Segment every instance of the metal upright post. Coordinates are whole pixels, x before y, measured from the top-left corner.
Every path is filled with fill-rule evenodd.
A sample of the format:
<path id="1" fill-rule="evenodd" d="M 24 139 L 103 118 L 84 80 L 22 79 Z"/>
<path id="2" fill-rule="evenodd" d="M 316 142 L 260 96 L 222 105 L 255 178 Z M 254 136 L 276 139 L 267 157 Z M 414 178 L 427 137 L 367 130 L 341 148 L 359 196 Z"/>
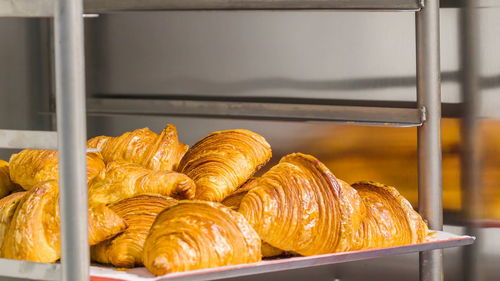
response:
<path id="1" fill-rule="evenodd" d="M 424 109 L 426 113 L 426 120 L 418 130 L 419 211 L 431 230 L 442 230 L 442 174 L 441 135 L 441 102 L 440 73 L 439 0 L 425 0 L 423 8 L 416 13 L 417 89 L 417 102 L 419 107 Z M 436 281 L 443 280 L 443 273 L 442 250 L 420 252 L 420 281 Z"/>
<path id="2" fill-rule="evenodd" d="M 59 157 L 59 168 L 60 204 L 62 243 L 62 281 L 89 281 L 89 275 L 88 211 L 86 173 L 86 126 L 85 103 L 84 54 L 82 7 L 82 0 L 57 0 L 55 9 L 54 22 L 56 74 L 56 104 L 58 139 Z"/>
<path id="3" fill-rule="evenodd" d="M 483 211 L 481 175 L 481 138 L 479 114 L 481 98 L 480 97 L 479 53 L 480 47 L 479 13 L 477 0 L 463 0 L 464 5 L 461 9 L 461 40 L 462 96 L 463 111 L 461 132 L 462 144 L 461 175 L 462 207 L 466 220 L 466 234 L 479 237 L 481 233 L 481 229 L 477 222 L 481 218 Z M 481 262 L 480 247 L 481 249 L 481 239 L 478 239 L 474 244 L 463 248 L 463 261 L 462 268 L 464 281 L 478 281 L 482 279 L 480 268 Z"/>

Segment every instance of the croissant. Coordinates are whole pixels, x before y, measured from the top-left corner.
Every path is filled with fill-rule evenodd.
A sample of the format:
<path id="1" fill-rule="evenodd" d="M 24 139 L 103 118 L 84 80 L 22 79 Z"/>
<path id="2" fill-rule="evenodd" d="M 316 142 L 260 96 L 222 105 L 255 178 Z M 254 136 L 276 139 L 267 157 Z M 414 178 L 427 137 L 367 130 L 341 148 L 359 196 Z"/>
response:
<path id="1" fill-rule="evenodd" d="M 49 180 L 56 180 L 58 175 L 58 155 L 57 151 L 51 150 L 37 150 L 25 149 L 18 153 L 11 156 L 9 166 L 9 170 L 12 181 L 22 186 L 25 190 L 29 190 L 38 183 Z M 104 163 L 99 153 L 87 153 L 87 174 L 88 180 L 90 180 L 97 176 L 104 168 Z"/>
<path id="2" fill-rule="evenodd" d="M 0 198 L 4 197 L 13 191 L 15 191 L 19 189 L 19 188 L 16 184 L 11 181 L 9 173 L 9 166 L 8 162 L 5 161 L 0 159 Z"/>
<path id="3" fill-rule="evenodd" d="M 179 142 L 177 130 L 174 125 L 168 124 L 164 130 L 159 135 L 147 128 L 139 129 L 129 132 L 117 137 L 100 136 L 89 140 L 87 144 L 88 148 L 96 148 L 100 149 L 105 162 L 122 161 L 135 163 L 152 170 L 175 170 L 180 160 L 188 149 L 188 146 Z"/>
<path id="4" fill-rule="evenodd" d="M 143 264 L 142 258 L 144 243 L 151 227 L 157 215 L 166 208 L 177 204 L 177 200 L 171 198 L 158 195 L 142 195 L 133 198 L 125 199 L 117 203 L 110 206 L 110 208 L 125 220 L 128 226 L 127 230 L 123 233 L 111 239 L 102 242 L 96 245 L 91 248 L 91 259 L 99 263 L 112 264 L 117 267 L 130 267 Z"/>
<path id="5" fill-rule="evenodd" d="M 309 155 L 295 153 L 283 157 L 277 165 L 273 167 L 261 177 L 256 179 L 256 187 L 252 189 L 243 197 L 239 210 L 259 234 L 262 240 L 279 249 L 304 255 L 311 255 L 345 251 L 350 250 L 351 242 L 358 231 L 361 222 L 363 209 L 362 201 L 355 190 L 349 186 L 343 186 L 331 172 L 317 159 Z"/>
<path id="6" fill-rule="evenodd" d="M 393 187 L 374 182 L 365 181 L 352 184 L 352 187 L 356 189 L 366 207 L 366 215 L 363 220 L 357 236 L 358 248 L 362 249 L 395 246 L 422 242 L 427 237 L 428 231 L 427 225 L 423 221 L 419 214 L 415 211 L 409 202 Z"/>
<path id="7" fill-rule="evenodd" d="M 11 221 L 18 204 L 23 197 L 27 192 L 15 192 L 1 199 L 0 200 L 0 249 L 2 244 L 6 230 Z"/>
<path id="8" fill-rule="evenodd" d="M 193 199 L 196 187 L 194 182 L 187 176 L 181 173 L 169 171 L 155 171 L 144 168 L 137 164 L 124 162 L 112 162 L 107 165 L 105 175 L 97 177 L 90 183 L 89 190 L 89 203 L 94 204 L 98 203 L 105 204 L 109 204 L 113 203 L 142 194 L 156 194 L 173 197 L 179 199 Z"/>
<path id="9" fill-rule="evenodd" d="M 234 210 L 238 210 L 242 199 L 251 189 L 256 187 L 257 180 L 249 180 L 249 182 L 245 184 L 234 192 L 225 198 L 222 202 L 222 204 Z M 272 257 L 282 255 L 286 253 L 282 250 L 274 247 L 265 242 L 262 242 L 261 251 L 263 257 Z"/>
<path id="10" fill-rule="evenodd" d="M 242 215 L 218 203 L 203 201 L 182 201 L 177 205 L 166 209 L 157 216 L 144 245 L 144 264 L 154 275 L 163 275 L 168 273 L 221 266 L 256 262 L 261 259 L 261 239 Z"/>
<path id="11" fill-rule="evenodd" d="M 195 199 L 219 202 L 245 182 L 270 159 L 272 154 L 270 146 L 262 136 L 248 130 L 238 129 L 236 130 L 230 130 L 213 132 L 206 137 L 196 143 L 186 154 L 179 165 L 178 170 L 186 174 L 194 180 L 197 187 Z"/>
<path id="12" fill-rule="evenodd" d="M 9 224 L 5 233 L 3 242 L 1 246 L 0 256 L 4 258 L 17 259 L 38 262 L 56 262 L 60 257 L 60 225 L 57 182 L 53 180 L 37 184 L 22 197 Z M 92 245 L 110 238 L 123 231 L 126 227 L 124 220 L 111 210 L 104 206 L 97 206 L 89 209 L 89 243 Z"/>

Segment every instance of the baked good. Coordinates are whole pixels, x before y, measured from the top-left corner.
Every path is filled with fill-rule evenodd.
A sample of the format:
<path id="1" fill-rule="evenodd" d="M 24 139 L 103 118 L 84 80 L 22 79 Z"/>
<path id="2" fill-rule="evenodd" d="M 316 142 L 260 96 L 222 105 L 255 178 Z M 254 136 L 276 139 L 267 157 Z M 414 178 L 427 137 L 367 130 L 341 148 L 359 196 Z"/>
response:
<path id="1" fill-rule="evenodd" d="M 35 184 L 49 180 L 58 180 L 58 152 L 54 150 L 41 150 L 25 149 L 18 153 L 11 156 L 9 164 L 9 169 L 11 180 L 21 186 L 26 190 L 30 190 Z M 98 175 L 105 167 L 100 153 L 87 153 L 86 157 L 87 163 L 87 177 L 89 181 Z"/>
<path id="2" fill-rule="evenodd" d="M 177 204 L 177 200 L 159 195 L 151 195 L 142 195 L 122 200 L 109 206 L 114 212 L 124 219 L 129 227 L 123 232 L 115 237 L 102 242 L 96 245 L 91 247 L 91 254 L 92 260 L 100 263 L 109 264 L 122 268 L 127 267 L 139 266 L 143 264 L 143 249 L 146 238 L 153 223 L 157 215 L 166 208 Z"/>
<path id="3" fill-rule="evenodd" d="M 60 257 L 60 222 L 58 198 L 58 187 L 56 181 L 50 180 L 36 185 L 22 197 L 8 226 L 1 247 L 0 256 L 4 258 L 25 260 L 37 262 L 56 262 Z M 89 209 L 89 244 L 93 245 L 110 238 L 123 231 L 126 227 L 124 220 L 111 210 L 104 205 L 100 205 Z"/>
<path id="4" fill-rule="evenodd" d="M 262 136 L 249 130 L 237 129 L 235 130 L 218 131 L 210 134 L 196 143 L 186 154 L 179 165 L 179 171 L 184 173 L 190 177 L 195 181 L 197 187 L 195 199 L 220 202 L 245 182 L 270 159 L 272 154 L 270 146 Z"/>
<path id="5" fill-rule="evenodd" d="M 168 124 L 165 128 L 159 135 L 147 128 L 137 129 L 133 131 L 125 133 L 117 137 L 100 136 L 90 139 L 86 145 L 90 148 L 99 148 L 106 163 L 117 161 L 121 161 L 135 163 L 152 170 L 175 170 L 180 160 L 188 149 L 188 146 L 179 141 L 176 126 Z"/>
<path id="6" fill-rule="evenodd" d="M 163 211 L 157 217 L 144 244 L 144 264 L 154 275 L 163 275 L 168 273 L 238 264 L 256 262 L 261 259 L 261 239 L 242 215 L 218 203 L 203 201 L 181 201 L 180 203 Z"/>
<path id="7" fill-rule="evenodd" d="M 192 199 L 195 194 L 196 187 L 193 181 L 186 175 L 178 172 L 158 170 L 154 171 L 133 163 L 127 162 L 112 162 L 107 165 L 104 173 L 100 176 L 95 178 L 89 185 L 89 200 L 90 204 L 108 204 L 115 203 L 121 200 L 143 194 L 157 194 L 165 196 L 173 197 L 177 199 Z"/>

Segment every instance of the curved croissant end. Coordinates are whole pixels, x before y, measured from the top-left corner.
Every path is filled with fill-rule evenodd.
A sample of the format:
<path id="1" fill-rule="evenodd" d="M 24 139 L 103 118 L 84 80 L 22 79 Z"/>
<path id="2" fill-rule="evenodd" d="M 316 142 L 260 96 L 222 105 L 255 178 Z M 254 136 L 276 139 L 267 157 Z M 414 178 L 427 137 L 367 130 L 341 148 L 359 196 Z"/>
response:
<path id="1" fill-rule="evenodd" d="M 5 236 L 5 233 L 13 217 L 15 211 L 20 201 L 24 196 L 27 192 L 15 192 L 1 199 L 0 200 L 0 250 Z"/>
<path id="2" fill-rule="evenodd" d="M 359 237 L 358 243 L 360 243 L 359 248 L 373 248 L 395 246 L 422 242 L 428 236 L 428 230 L 427 226 L 423 221 L 420 215 L 416 212 L 408 201 L 393 187 L 374 182 L 362 181 L 352 185 L 358 192 L 362 199 L 366 207 L 366 216 L 358 233 L 357 237 Z"/>
<path id="3" fill-rule="evenodd" d="M 220 204 L 203 201 L 182 201 L 177 205 L 166 209 L 158 215 L 145 242 L 144 251 L 144 264 L 154 275 L 163 275 L 168 273 L 236 264 L 256 262 L 261 259 L 261 241 L 258 235 L 241 215 Z"/>
<path id="4" fill-rule="evenodd" d="M 153 223 L 157 215 L 166 208 L 177 204 L 177 200 L 171 198 L 158 195 L 143 195 L 126 199 L 110 206 L 111 209 L 125 220 L 128 226 L 127 230 L 114 238 L 104 241 L 92 247 L 91 252 L 92 260 L 100 263 L 111 264 L 117 267 L 128 267 L 139 266 L 143 264 L 143 249 L 146 238 Z"/>
<path id="5" fill-rule="evenodd" d="M 270 146 L 262 136 L 249 130 L 238 129 L 214 132 L 197 142 L 186 154 L 179 165 L 179 171 L 185 173 L 195 181 L 197 188 L 195 199 L 219 202 L 244 183 L 258 170 L 268 162 L 272 154 Z"/>
<path id="6" fill-rule="evenodd" d="M 173 197 L 179 199 L 192 199 L 195 193 L 196 187 L 193 181 L 187 176 L 181 173 L 170 171 L 153 171 L 142 167 L 136 164 L 123 162 L 112 162 L 106 167 L 105 177 L 97 177 L 90 183 L 89 192 L 89 201 L 92 204 L 100 203 L 101 204 L 109 204 L 117 202 L 121 200 L 143 194 L 156 194 Z"/>
<path id="7" fill-rule="evenodd" d="M 156 170 L 175 170 L 180 160 L 189 147 L 179 141 L 176 126 L 168 124 L 164 130 L 159 135 L 147 128 L 137 129 L 131 132 L 127 132 L 117 137 L 100 136 L 90 139 L 87 143 L 88 148 L 100 148 L 105 162 L 107 163 L 117 161 L 121 161 L 135 163 L 149 169 Z"/>
<path id="8" fill-rule="evenodd" d="M 56 262 L 60 257 L 60 223 L 57 182 L 52 180 L 40 183 L 35 186 L 21 199 L 5 234 L 1 250 L 1 256 L 5 258 L 16 259 L 38 262 Z M 90 231 L 89 238 L 90 243 L 96 243 L 113 236 L 124 230 L 126 226 L 125 222 L 120 217 L 110 210 L 104 210 L 105 206 L 101 206 L 96 210 L 91 208 L 89 218 L 89 227 Z"/>
<path id="9" fill-rule="evenodd" d="M 234 210 L 238 210 L 242 199 L 250 190 L 256 187 L 257 179 L 251 179 L 241 187 L 231 194 L 225 198 L 222 202 L 222 204 Z M 274 247 L 265 242 L 262 242 L 262 246 L 261 251 L 263 257 L 272 257 L 281 255 L 285 254 L 285 251 Z"/>
<path id="10" fill-rule="evenodd" d="M 361 199 L 353 188 L 341 184 L 329 170 L 318 160 L 312 156 L 299 153 L 295 153 L 283 157 L 280 162 L 261 177 L 257 179 L 256 187 L 249 191 L 247 195 L 243 197 L 239 210 L 259 234 L 264 241 L 277 248 L 303 255 L 312 255 L 350 250 L 350 242 L 358 230 L 360 224 L 362 209 Z"/>
<path id="11" fill-rule="evenodd" d="M 9 163 L 5 161 L 0 159 L 0 198 L 2 198 L 12 192 L 20 189 L 20 187 L 15 184 L 15 183 L 11 181 L 10 176 L 9 167 Z"/>
<path id="12" fill-rule="evenodd" d="M 50 180 L 57 180 L 58 176 L 58 155 L 57 151 L 51 150 L 39 150 L 25 149 L 18 153 L 11 156 L 9 165 L 10 175 L 12 181 L 22 186 L 25 190 L 29 190 L 38 183 Z M 90 180 L 97 176 L 105 167 L 102 159 L 100 153 L 87 153 L 87 174 L 88 180 Z"/>

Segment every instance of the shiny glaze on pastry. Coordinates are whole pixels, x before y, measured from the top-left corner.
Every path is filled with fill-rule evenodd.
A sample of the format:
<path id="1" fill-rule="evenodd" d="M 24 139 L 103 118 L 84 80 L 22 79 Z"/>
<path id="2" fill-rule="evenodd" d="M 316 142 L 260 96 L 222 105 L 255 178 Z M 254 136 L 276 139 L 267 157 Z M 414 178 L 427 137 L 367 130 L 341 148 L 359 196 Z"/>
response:
<path id="1" fill-rule="evenodd" d="M 428 231 L 427 225 L 423 221 L 419 214 L 415 211 L 409 202 L 393 187 L 374 182 L 364 181 L 355 183 L 351 186 L 356 189 L 361 197 L 366 208 L 366 215 L 363 220 L 362 224 L 357 236 L 357 243 L 361 243 L 357 247 L 361 249 L 385 247 L 395 246 L 422 242 L 427 237 Z"/>
<path id="2" fill-rule="evenodd" d="M 349 186 L 343 186 L 329 170 L 318 160 L 312 156 L 299 153 L 295 153 L 283 157 L 280 162 L 261 177 L 256 179 L 256 185 L 242 200 L 239 210 L 259 234 L 263 240 L 273 246 L 286 251 L 306 255 L 311 255 L 345 251 L 350 250 L 351 241 L 358 231 L 362 216 L 362 202 L 356 191 Z"/>
<path id="3" fill-rule="evenodd" d="M 180 160 L 188 149 L 188 146 L 179 141 L 176 126 L 169 124 L 159 135 L 147 128 L 137 129 L 131 132 L 127 132 L 117 137 L 100 136 L 90 139 L 87 144 L 89 148 L 99 148 L 106 163 L 117 161 L 124 161 L 138 164 L 146 168 L 154 170 L 175 170 Z"/>
<path id="4" fill-rule="evenodd" d="M 10 178 L 9 167 L 9 163 L 5 161 L 0 159 L 0 198 L 4 197 L 13 191 L 15 191 L 19 189 L 19 188 L 16 184 L 12 182 Z"/>
<path id="5" fill-rule="evenodd" d="M 253 174 L 269 161 L 272 153 L 270 146 L 262 136 L 249 130 L 237 129 L 235 130 L 218 131 L 210 134 L 196 143 L 186 154 L 179 165 L 179 171 L 185 173 L 195 181 L 197 188 L 195 199 L 220 202 L 227 196 L 248 180 Z"/>
<path id="6" fill-rule="evenodd" d="M 192 199 L 195 194 L 196 187 L 193 181 L 189 177 L 184 174 L 171 171 L 155 171 L 144 168 L 137 164 L 126 162 L 111 162 L 106 167 L 106 171 L 92 181 L 89 187 L 89 200 L 90 204 L 109 204 L 117 202 L 121 200 L 143 194 L 156 194 L 173 197 L 177 199 Z"/>
<path id="7" fill-rule="evenodd" d="M 10 176 L 12 181 L 22 186 L 25 190 L 29 190 L 38 183 L 49 180 L 57 180 L 58 176 L 58 153 L 54 150 L 39 150 L 25 149 L 18 153 L 11 156 L 9 164 Z M 88 180 L 90 180 L 97 176 L 105 167 L 100 153 L 87 153 L 86 159 L 87 161 L 87 174 Z"/>
<path id="8" fill-rule="evenodd" d="M 58 198 L 58 189 L 56 181 L 52 180 L 50 181 L 42 182 L 36 185 L 22 197 L 17 207 L 5 234 L 0 256 L 4 258 L 24 260 L 38 262 L 56 262 L 60 257 L 60 222 Z M 91 245 L 110 238 L 123 231 L 126 227 L 125 221 L 115 213 L 105 206 L 97 206 L 89 210 L 89 242 Z"/>
<path id="9" fill-rule="evenodd" d="M 11 221 L 15 211 L 20 201 L 27 192 L 15 192 L 1 199 L 0 200 L 0 249 L 1 247 L 5 233 Z"/>
<path id="10" fill-rule="evenodd" d="M 256 187 L 257 180 L 252 179 L 251 180 L 238 189 L 228 196 L 222 201 L 222 204 L 234 210 L 238 210 L 242 199 L 252 188 Z M 285 254 L 285 251 L 272 246 L 265 242 L 262 242 L 261 252 L 263 257 L 272 257 L 281 255 Z"/>
<path id="11" fill-rule="evenodd" d="M 146 240 L 144 248 L 144 264 L 154 275 L 163 275 L 168 273 L 237 264 L 256 262 L 261 259 L 261 239 L 242 215 L 218 203 L 203 201 L 182 201 L 177 205 L 166 209 L 158 215 Z"/>
<path id="12" fill-rule="evenodd" d="M 111 264 L 117 267 L 128 267 L 139 266 L 143 264 L 143 249 L 146 238 L 153 223 L 157 215 L 166 208 L 177 204 L 177 200 L 171 198 L 158 195 L 142 195 L 126 199 L 108 207 L 112 210 L 126 221 L 128 228 L 121 234 L 113 238 L 102 242 L 92 247 L 91 252 L 92 260 L 100 263 Z"/>

